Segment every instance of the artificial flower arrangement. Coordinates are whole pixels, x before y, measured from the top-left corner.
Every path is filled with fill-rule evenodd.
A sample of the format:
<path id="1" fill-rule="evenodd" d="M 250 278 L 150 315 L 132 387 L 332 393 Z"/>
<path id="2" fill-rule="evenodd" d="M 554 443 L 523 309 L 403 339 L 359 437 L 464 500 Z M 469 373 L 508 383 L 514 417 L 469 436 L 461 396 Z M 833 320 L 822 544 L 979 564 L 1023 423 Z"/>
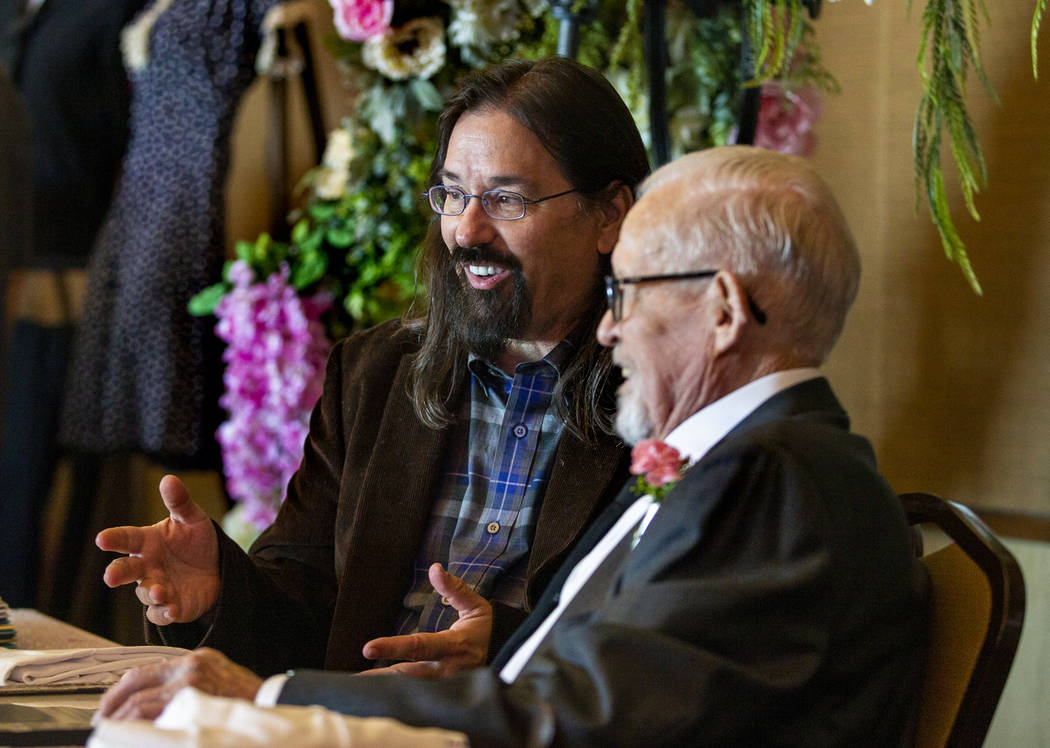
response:
<path id="1" fill-rule="evenodd" d="M 226 264 L 222 282 L 199 293 L 190 304 L 192 314 L 217 316 L 216 334 L 226 343 L 223 406 L 230 415 L 216 434 L 222 450 L 227 492 L 238 504 L 224 524 L 245 545 L 273 519 L 301 457 L 310 411 L 320 395 L 324 358 L 332 340 L 402 313 L 418 294 L 412 266 L 431 216 L 420 200 L 436 145 L 436 117 L 461 74 L 510 57 L 533 59 L 555 54 L 559 27 L 546 0 L 330 0 L 337 37 L 329 41 L 354 100 L 353 114 L 330 134 L 324 157 L 302 180 L 304 204 L 291 215 L 290 241 L 279 241 L 266 234 L 236 244 L 236 259 Z M 697 17 L 682 0 L 668 0 L 668 105 L 673 155 L 730 141 L 735 129 L 740 86 L 739 49 L 744 30 L 740 3 L 724 1 L 709 16 Z M 764 78 L 779 77 L 764 89 L 757 139 L 767 146 L 807 154 L 813 147 L 812 125 L 819 114 L 818 88 L 834 89 L 834 81 L 822 66 L 799 0 L 780 0 L 787 35 L 755 35 L 755 48 L 764 51 Z M 644 138 L 648 138 L 648 99 L 642 83 L 641 0 L 595 0 L 593 16 L 580 27 L 579 61 L 602 70 L 630 105 Z M 767 31 L 772 5 L 760 0 L 743 0 L 755 10 L 758 32 Z"/>
<path id="2" fill-rule="evenodd" d="M 278 241 L 263 233 L 253 242 L 237 242 L 237 258 L 226 265 L 222 282 L 199 293 L 190 304 L 191 313 L 218 316 L 217 333 L 227 342 L 224 405 L 231 417 L 219 430 L 229 495 L 240 502 L 233 519 L 245 544 L 274 518 L 289 476 L 300 462 L 308 414 L 320 393 L 324 354 L 332 341 L 351 331 L 399 315 L 423 291 L 416 286 L 412 264 L 431 217 L 420 200 L 436 145 L 436 117 L 461 74 L 510 57 L 534 59 L 556 53 L 559 23 L 546 0 L 330 0 L 337 37 L 329 41 L 354 100 L 353 114 L 330 137 L 322 162 L 302 179 L 304 204 L 292 214 L 290 241 Z M 819 0 L 667 0 L 666 74 L 671 156 L 733 141 L 742 86 L 762 85 L 755 145 L 806 155 L 815 147 L 814 125 L 820 114 L 820 92 L 838 90 L 833 78 L 824 68 L 803 6 L 819 5 Z M 972 194 L 983 182 L 983 159 L 963 103 L 967 70 L 973 68 L 984 81 L 977 49 L 981 0 L 928 0 L 922 17 L 924 40 L 918 60 L 924 88 L 915 130 L 917 194 L 925 194 L 948 257 L 958 263 L 976 291 L 980 290 L 948 212 L 939 158 L 942 133 L 946 133 L 962 180 L 968 208 L 974 213 Z M 648 98 L 642 81 L 641 0 L 577 0 L 573 8 L 589 10 L 579 30 L 578 60 L 602 71 L 629 104 L 644 139 L 648 140 Z M 741 79 L 740 47 L 745 35 L 756 54 L 753 79 Z M 1032 27 L 1033 66 L 1036 36 L 1045 0 L 1038 0 Z"/>

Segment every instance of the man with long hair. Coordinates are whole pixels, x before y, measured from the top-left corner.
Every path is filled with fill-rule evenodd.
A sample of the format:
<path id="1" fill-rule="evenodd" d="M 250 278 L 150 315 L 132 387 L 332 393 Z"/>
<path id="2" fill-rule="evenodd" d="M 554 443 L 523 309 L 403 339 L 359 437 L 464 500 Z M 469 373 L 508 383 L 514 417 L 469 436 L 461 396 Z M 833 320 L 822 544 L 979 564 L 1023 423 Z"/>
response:
<path id="1" fill-rule="evenodd" d="M 870 442 L 850 430 L 849 419 L 820 370 L 841 331 L 859 284 L 860 257 L 844 217 L 826 184 L 803 158 L 734 145 L 690 154 L 662 168 L 646 181 L 623 226 L 606 282 L 608 307 L 596 334 L 625 374 L 618 392 L 617 429 L 635 448 L 647 482 L 630 483 L 585 534 L 525 623 L 490 665 L 430 681 L 385 675 L 370 679 L 323 671 L 299 671 L 262 680 L 207 648 L 176 661 L 134 671 L 101 699 L 103 717 L 153 717 L 182 686 L 278 704 L 321 705 L 350 715 L 390 717 L 413 726 L 433 726 L 464 733 L 471 746 L 907 746 L 926 636 L 927 575 L 913 552 L 900 500 L 879 473 Z M 485 642 L 485 602 L 460 588 L 455 601 L 471 618 L 471 635 Z M 407 637 L 419 644 L 447 639 L 441 632 Z"/>
<path id="2" fill-rule="evenodd" d="M 307 666 L 344 670 L 366 670 L 379 652 L 362 648 L 375 637 L 446 630 L 460 619 L 446 595 L 457 582 L 494 601 L 497 614 L 491 652 L 514 630 L 591 518 L 609 503 L 626 476 L 626 450 L 611 428 L 614 393 L 610 355 L 593 338 L 604 304 L 601 280 L 635 187 L 649 171 L 646 153 L 629 111 L 610 84 L 595 71 L 563 58 L 536 62 L 511 61 L 467 78 L 439 118 L 439 143 L 425 200 L 436 216 L 419 264 L 429 285 L 429 305 L 415 317 L 366 330 L 337 344 L 330 356 L 323 395 L 313 415 L 303 461 L 276 520 L 246 555 L 211 523 L 174 476 L 165 476 L 159 489 L 171 517 L 149 528 L 110 528 L 97 538 L 100 548 L 130 554 L 111 563 L 104 578 L 110 586 L 135 582 L 155 641 L 190 647 L 209 645 L 262 675 Z M 453 575 L 429 571 L 436 561 Z"/>

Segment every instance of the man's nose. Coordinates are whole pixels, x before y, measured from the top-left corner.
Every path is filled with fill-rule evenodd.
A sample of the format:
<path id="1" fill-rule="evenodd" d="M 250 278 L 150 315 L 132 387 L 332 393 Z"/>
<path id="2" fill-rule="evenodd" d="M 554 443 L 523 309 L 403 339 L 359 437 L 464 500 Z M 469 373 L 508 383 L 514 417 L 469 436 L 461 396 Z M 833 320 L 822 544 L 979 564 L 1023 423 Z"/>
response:
<path id="1" fill-rule="evenodd" d="M 464 213 L 457 217 L 458 221 L 455 230 L 455 240 L 460 247 L 467 247 L 488 244 L 495 238 L 496 232 L 493 219 L 485 213 L 479 197 L 469 198 Z"/>
<path id="2" fill-rule="evenodd" d="M 600 321 L 596 334 L 597 339 L 600 344 L 606 347 L 614 347 L 620 340 L 618 332 L 618 323 L 614 322 L 611 310 L 606 310 Z"/>

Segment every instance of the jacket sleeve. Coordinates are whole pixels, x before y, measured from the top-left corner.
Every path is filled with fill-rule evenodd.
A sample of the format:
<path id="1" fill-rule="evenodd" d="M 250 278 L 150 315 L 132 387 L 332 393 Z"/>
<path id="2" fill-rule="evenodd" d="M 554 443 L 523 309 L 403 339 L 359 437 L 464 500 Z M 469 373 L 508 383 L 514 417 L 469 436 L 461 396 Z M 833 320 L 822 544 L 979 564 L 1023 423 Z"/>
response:
<path id="1" fill-rule="evenodd" d="M 328 359 L 323 393 L 313 412 L 302 465 L 292 479 L 276 521 L 255 543 L 248 555 L 219 530 L 222 586 L 219 600 L 208 617 L 212 621 L 162 627 L 147 623 L 147 639 L 185 647 L 211 646 L 263 676 L 298 666 L 320 667 L 323 662 L 337 586 L 333 556 L 333 535 L 345 450 L 343 434 L 343 368 L 346 340 L 335 345 Z"/>
<path id="2" fill-rule="evenodd" d="M 895 745 L 912 692 L 922 628 L 922 583 L 913 574 L 906 531 L 881 484 L 864 486 L 859 472 L 846 470 L 832 480 L 813 483 L 807 466 L 766 450 L 724 453 L 672 491 L 639 544 L 602 590 L 588 589 L 588 604 L 569 607 L 513 685 L 502 684 L 494 670 L 479 670 L 434 683 L 391 677 L 359 679 L 326 673 L 298 672 L 285 686 L 281 702 L 319 704 L 361 716 L 390 716 L 412 725 L 431 725 L 467 732 L 473 746 L 526 745 L 531 737 L 563 745 Z"/>
<path id="3" fill-rule="evenodd" d="M 499 603 L 493 603 L 493 626 L 486 658 L 486 662 L 491 662 L 497 653 L 501 650 L 508 640 L 527 618 L 528 614 L 522 609 Z"/>

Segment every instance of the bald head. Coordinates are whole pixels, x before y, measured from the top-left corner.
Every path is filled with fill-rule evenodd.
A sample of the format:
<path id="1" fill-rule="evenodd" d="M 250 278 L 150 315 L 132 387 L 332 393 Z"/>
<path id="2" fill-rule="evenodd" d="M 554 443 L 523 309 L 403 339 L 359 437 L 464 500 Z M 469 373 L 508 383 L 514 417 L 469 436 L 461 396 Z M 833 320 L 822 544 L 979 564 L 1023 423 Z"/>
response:
<path id="1" fill-rule="evenodd" d="M 613 256 L 612 308 L 599 325 L 598 340 L 610 348 L 626 379 L 618 392 L 617 431 L 631 443 L 652 436 L 663 438 L 693 413 L 752 381 L 773 372 L 822 363 L 836 341 L 857 290 L 859 275 L 858 252 L 841 212 L 826 185 L 805 161 L 796 157 L 748 147 L 724 147 L 690 154 L 660 169 L 642 184 L 639 199 L 625 218 Z"/>
<path id="2" fill-rule="evenodd" d="M 734 273 L 768 317 L 770 343 L 791 352 L 803 363 L 815 365 L 823 362 L 837 340 L 859 285 L 860 263 L 855 242 L 838 205 L 825 182 L 805 160 L 795 156 L 744 146 L 730 146 L 691 153 L 661 168 L 642 184 L 638 212 L 651 212 L 650 235 L 652 249 L 667 268 L 717 267 Z"/>

